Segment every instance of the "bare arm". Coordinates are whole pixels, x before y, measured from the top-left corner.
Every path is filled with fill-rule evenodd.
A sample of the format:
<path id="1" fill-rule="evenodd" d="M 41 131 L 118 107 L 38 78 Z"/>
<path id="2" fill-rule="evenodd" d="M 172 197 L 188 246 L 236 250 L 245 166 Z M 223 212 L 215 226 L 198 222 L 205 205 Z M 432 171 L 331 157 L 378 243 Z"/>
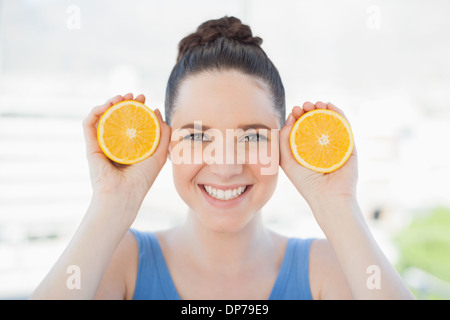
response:
<path id="1" fill-rule="evenodd" d="M 123 204 L 117 201 L 100 201 L 94 199 L 91 203 L 84 218 L 71 241 L 61 256 L 47 275 L 33 293 L 31 299 L 92 299 L 95 297 L 98 287 L 116 249 L 128 229 L 129 223 L 110 218 L 122 216 L 125 208 Z"/>
<path id="2" fill-rule="evenodd" d="M 356 299 L 410 299 L 414 298 L 397 272 L 380 249 L 369 230 L 365 222 L 355 199 L 346 199 L 342 198 L 328 202 L 322 201 L 312 208 L 315 215 L 321 217 L 320 224 L 334 252 L 337 265 L 331 268 L 340 269 L 345 280 L 345 284 L 341 283 L 342 287 L 347 285 L 352 297 Z M 321 295 L 340 299 L 340 293 L 346 296 L 345 291 L 340 291 L 336 288 L 329 288 L 335 292 L 325 291 Z M 337 278 L 332 280 L 339 281 Z"/>
<path id="3" fill-rule="evenodd" d="M 161 140 L 154 154 L 150 157 L 138 163 L 127 166 L 115 164 L 104 155 L 97 143 L 96 126 L 100 117 L 110 106 L 123 100 L 133 99 L 132 93 L 124 96 L 117 96 L 100 106 L 93 108 L 83 124 L 86 143 L 86 151 L 93 190 L 93 196 L 84 218 L 66 249 L 50 271 L 33 293 L 31 299 L 93 299 L 96 295 L 100 285 L 113 287 L 119 292 L 113 292 L 114 297 L 126 297 L 125 286 L 119 284 L 124 279 L 103 278 L 107 269 L 114 270 L 114 264 L 110 266 L 123 251 L 116 250 L 132 224 L 138 212 L 144 198 L 163 166 L 167 158 L 167 153 L 170 136 L 170 129 L 164 122 L 159 111 L 155 112 L 161 125 Z M 144 103 L 146 98 L 142 95 L 138 95 L 135 100 Z"/>
<path id="4" fill-rule="evenodd" d="M 356 188 L 358 172 L 356 147 L 345 165 L 333 172 L 325 174 L 312 171 L 298 164 L 290 151 L 289 142 L 289 134 L 296 120 L 306 112 L 319 108 L 326 108 L 337 112 L 345 117 L 342 111 L 330 103 L 326 104 L 321 102 L 314 104 L 307 102 L 301 108 L 297 106 L 293 109 L 280 133 L 280 152 L 281 158 L 280 165 L 288 177 L 310 206 L 316 220 L 325 234 L 333 250 L 334 261 L 328 261 L 328 267 L 340 277 L 345 278 L 345 282 L 339 280 L 342 286 L 347 285 L 352 297 L 356 299 L 409 299 L 413 297 L 394 268 L 387 259 L 375 241 L 368 228 L 361 213 L 356 196 Z M 333 297 L 346 296 L 347 294 L 335 286 L 324 286 L 322 295 Z"/>

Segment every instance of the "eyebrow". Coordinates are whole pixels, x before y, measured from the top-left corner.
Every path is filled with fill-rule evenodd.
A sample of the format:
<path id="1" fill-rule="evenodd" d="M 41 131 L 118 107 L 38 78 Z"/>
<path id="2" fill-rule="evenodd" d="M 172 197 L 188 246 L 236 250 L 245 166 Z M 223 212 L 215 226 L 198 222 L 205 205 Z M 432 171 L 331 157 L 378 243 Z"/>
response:
<path id="1" fill-rule="evenodd" d="M 249 129 L 264 129 L 271 130 L 271 128 L 263 124 L 259 123 L 254 123 L 256 124 L 248 124 L 240 125 L 239 124 L 238 129 L 242 129 L 245 131 Z M 205 125 L 197 126 L 193 123 L 189 123 L 179 128 L 182 129 L 186 129 L 190 128 L 194 129 L 201 130 L 201 129 L 206 130 L 210 129 L 210 127 Z"/>

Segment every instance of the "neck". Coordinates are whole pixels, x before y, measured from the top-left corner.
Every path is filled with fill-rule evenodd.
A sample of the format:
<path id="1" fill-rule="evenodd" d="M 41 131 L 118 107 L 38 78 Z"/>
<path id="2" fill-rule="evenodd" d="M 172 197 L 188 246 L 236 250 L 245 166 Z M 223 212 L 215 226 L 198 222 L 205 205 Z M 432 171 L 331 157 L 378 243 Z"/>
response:
<path id="1" fill-rule="evenodd" d="M 259 261 L 268 252 L 273 251 L 268 249 L 275 249 L 275 243 L 271 232 L 264 228 L 262 221 L 261 213 L 258 213 L 245 227 L 238 231 L 232 232 L 217 232 L 207 227 L 196 217 L 194 212 L 189 211 L 188 217 L 179 234 L 186 249 L 184 252 L 189 252 L 191 260 L 199 263 L 207 271 L 233 273 L 241 271 L 244 266 L 248 266 L 250 261 Z"/>

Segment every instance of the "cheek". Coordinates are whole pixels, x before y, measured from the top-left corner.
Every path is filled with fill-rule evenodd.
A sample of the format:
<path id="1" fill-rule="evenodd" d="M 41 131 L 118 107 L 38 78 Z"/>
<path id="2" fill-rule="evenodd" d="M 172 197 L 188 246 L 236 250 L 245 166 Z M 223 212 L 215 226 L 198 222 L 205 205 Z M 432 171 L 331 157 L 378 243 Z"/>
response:
<path id="1" fill-rule="evenodd" d="M 250 165 L 248 166 L 252 172 L 252 175 L 256 177 L 258 181 L 257 190 L 256 195 L 258 199 L 265 199 L 266 202 L 273 194 L 276 188 L 278 180 L 278 166 L 270 169 L 267 165 L 256 164 L 254 165 Z M 271 174 L 264 174 L 268 172 L 269 170 Z"/>
<path id="2" fill-rule="evenodd" d="M 201 143 L 193 143 L 189 141 L 183 140 L 179 141 L 179 137 L 173 135 L 172 136 L 172 140 L 175 140 L 170 142 L 170 149 L 169 147 L 170 154 L 170 158 L 173 164 L 177 165 L 182 164 L 202 164 L 202 159 L 203 147 Z M 182 131 L 181 135 L 187 135 L 190 133 L 186 131 Z M 176 133 L 179 135 L 181 133 Z"/>
<path id="3" fill-rule="evenodd" d="M 272 140 L 270 141 L 262 142 L 253 144 L 249 144 L 241 153 L 245 153 L 245 163 L 250 164 L 254 173 L 262 178 L 269 176 L 277 175 L 279 168 L 279 147 L 278 140 Z"/>
<path id="4" fill-rule="evenodd" d="M 203 165 L 187 164 L 172 164 L 172 170 L 173 180 L 175 188 L 180 196 L 186 203 L 190 204 L 190 200 L 192 193 L 196 187 L 196 185 L 192 183 L 193 179 L 195 178 L 202 166 Z"/>

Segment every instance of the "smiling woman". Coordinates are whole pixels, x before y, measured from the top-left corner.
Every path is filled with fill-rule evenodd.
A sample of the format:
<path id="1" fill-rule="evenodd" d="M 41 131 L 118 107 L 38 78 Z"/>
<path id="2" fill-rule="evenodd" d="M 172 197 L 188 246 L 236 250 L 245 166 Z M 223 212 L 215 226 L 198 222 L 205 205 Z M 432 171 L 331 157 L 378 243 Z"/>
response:
<path id="1" fill-rule="evenodd" d="M 94 108 L 83 122 L 93 193 L 89 208 L 78 230 L 69 245 L 48 275 L 34 293 L 33 298 L 197 299 L 251 299 L 410 298 L 410 294 L 373 239 L 362 217 L 356 197 L 357 157 L 355 147 L 345 165 L 332 173 L 324 174 L 302 167 L 290 151 L 289 136 L 296 120 L 306 113 L 318 109 L 328 109 L 343 115 L 342 111 L 330 103 L 305 103 L 302 108 L 295 106 L 285 122 L 284 89 L 278 72 L 261 47 L 261 38 L 252 36 L 251 28 L 232 16 L 206 22 L 180 42 L 178 59 L 167 84 L 165 122 L 158 110 L 154 111 L 161 129 L 159 144 L 153 154 L 143 161 L 127 166 L 112 163 L 102 152 L 96 138 L 96 124 L 107 109 L 123 100 L 133 100 L 133 94 L 119 95 L 102 105 Z M 261 210 L 273 195 L 277 185 L 279 166 L 283 169 L 289 179 L 310 206 L 315 218 L 329 240 L 289 238 L 266 228 L 261 217 Z M 180 226 L 156 232 L 139 231 L 130 228 L 146 195 L 165 163 L 169 155 L 172 161 L 173 182 L 176 190 L 189 209 L 186 219 Z M 76 265 L 80 271 L 80 289 L 72 290 L 66 286 L 67 265 Z M 382 276 L 375 289 L 367 286 L 367 269 L 374 265 Z M 145 96 L 137 95 L 134 100 L 145 104 Z M 264 150 L 270 161 L 263 157 L 259 150 Z M 262 171 L 268 164 L 270 172 Z"/>
<path id="2" fill-rule="evenodd" d="M 173 166 L 174 183 L 181 197 L 201 221 L 210 225 L 213 229 L 235 231 L 242 229 L 246 226 L 270 198 L 275 190 L 277 179 L 277 170 L 271 175 L 261 175 L 261 162 L 250 163 L 249 158 L 254 158 L 258 159 L 255 146 L 268 145 L 265 140 L 250 141 L 246 138 L 245 132 L 241 129 L 242 133 L 235 147 L 234 139 L 226 139 L 225 143 L 215 143 L 220 147 L 216 148 L 222 156 L 214 155 L 218 161 L 213 161 L 208 164 L 202 161 L 198 164 L 184 163 Z M 278 123 L 276 113 L 272 105 L 272 101 L 266 91 L 256 84 L 252 77 L 236 71 L 219 71 L 213 73 L 202 72 L 183 81 L 178 91 L 178 101 L 177 106 L 172 116 L 172 130 L 185 127 L 184 123 L 191 123 L 200 119 L 209 127 L 216 128 L 215 142 L 223 140 L 216 138 L 226 136 L 226 130 L 238 130 L 243 124 L 261 123 L 265 128 L 278 129 Z M 236 187 L 244 188 L 245 192 L 238 197 L 226 201 L 218 200 L 217 195 L 222 199 L 227 191 Z M 248 158 L 235 162 L 226 160 L 234 157 L 226 157 L 225 153 L 234 155 L 235 150 L 244 150 L 243 154 Z M 210 142 L 193 143 L 199 146 L 198 151 L 209 153 Z M 210 186 L 217 191 L 216 197 L 212 196 L 201 186 Z M 278 140 L 273 138 L 274 150 L 279 150 Z M 171 141 L 170 148 L 176 149 L 178 142 Z M 278 169 L 278 152 L 273 160 Z M 213 212 L 224 212 L 225 209 L 227 214 L 216 214 Z M 224 153 L 219 151 L 225 149 Z"/>
<path id="3" fill-rule="evenodd" d="M 266 92 L 256 85 L 252 78 L 235 71 L 222 71 L 215 73 L 202 73 L 185 80 L 179 89 L 179 100 L 176 111 L 172 117 L 171 161 L 175 164 L 222 164 L 235 165 L 247 163 L 252 164 L 259 164 L 261 173 L 265 175 L 273 175 L 277 174 L 279 162 L 278 143 L 278 134 L 279 130 L 276 113 Z M 234 116 L 241 113 L 239 118 Z M 248 111 L 243 114 L 242 110 Z"/>

